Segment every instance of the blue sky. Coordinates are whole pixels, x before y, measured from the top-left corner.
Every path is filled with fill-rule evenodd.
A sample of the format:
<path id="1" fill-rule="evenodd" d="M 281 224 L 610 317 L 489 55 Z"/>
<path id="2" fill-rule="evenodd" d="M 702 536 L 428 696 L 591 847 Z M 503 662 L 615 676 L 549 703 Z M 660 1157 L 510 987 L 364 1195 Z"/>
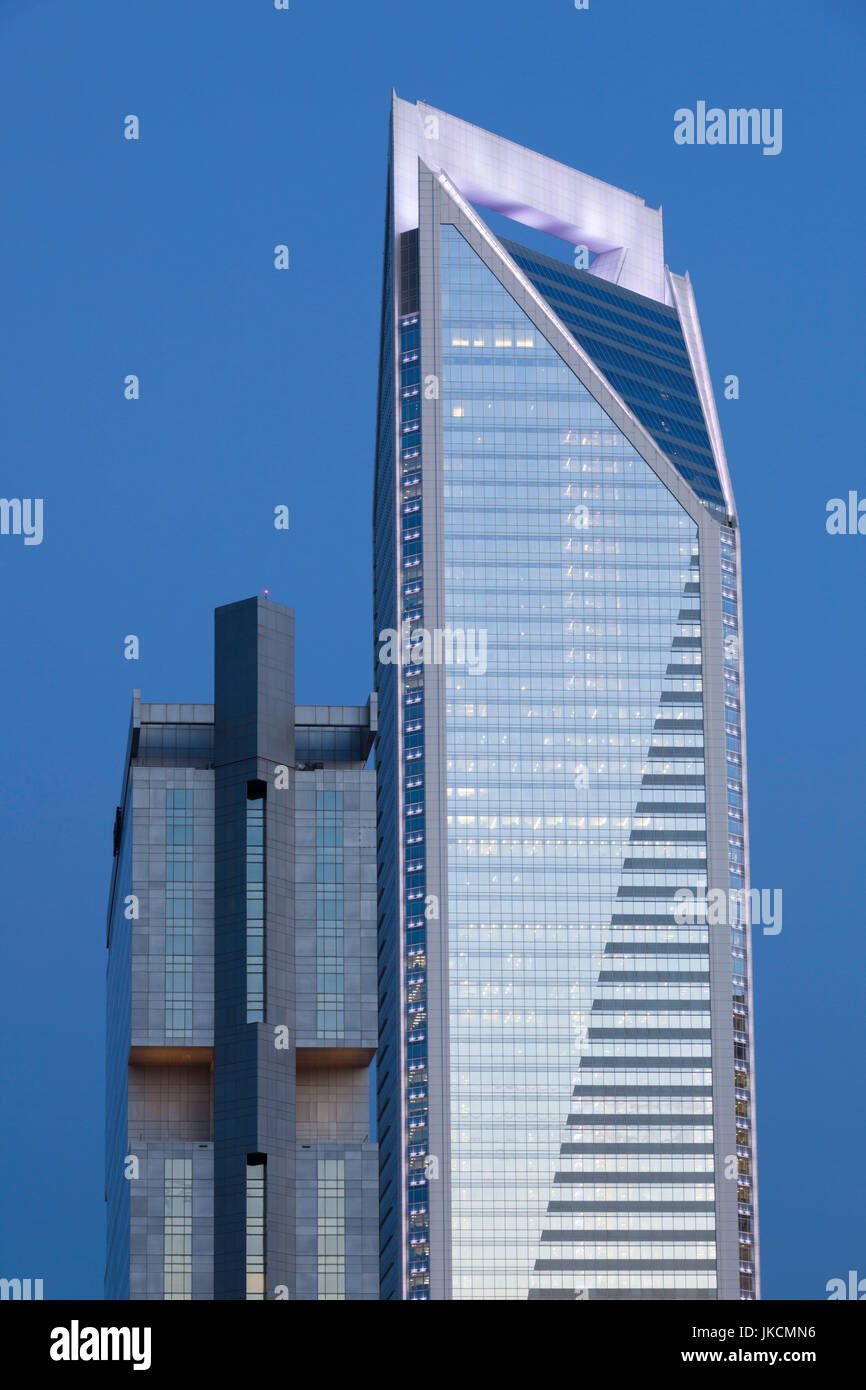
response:
<path id="1" fill-rule="evenodd" d="M 114 1 L 5 0 L 0 10 L 0 126 L 3 496 L 45 498 L 44 543 L 0 536 L 0 728 L 3 732 L 0 861 L 2 908 L 0 1275 L 44 1278 L 46 1297 L 100 1298 L 104 1254 L 102 1173 L 104 914 L 131 688 L 152 699 L 210 699 L 213 606 L 268 589 L 297 610 L 299 699 L 363 701 L 372 683 L 370 574 L 372 462 L 388 107 L 391 86 L 664 205 L 667 262 L 695 284 L 743 531 L 753 883 L 784 889 L 783 933 L 756 939 L 759 1154 L 765 1296 L 822 1299 L 827 1279 L 866 1268 L 863 1238 L 864 660 L 862 611 L 866 538 L 826 535 L 826 500 L 865 486 L 862 422 L 862 72 L 866 19 L 860 0 L 734 0 L 711 9 L 688 0 L 595 0 L 581 13 L 567 0 L 347 4 L 293 0 L 286 14 L 265 0 L 119 5 Z M 674 110 L 706 104 L 783 108 L 783 152 L 675 145 Z M 291 271 L 273 270 L 274 244 L 291 246 Z M 288 534 L 271 526 L 277 503 L 292 509 Z M 123 660 L 123 637 L 140 636 L 141 660 Z M 740 376 L 740 400 L 721 399 L 726 374 Z M 123 400 L 126 374 L 141 377 L 141 400 Z M 142 139 L 124 141 L 123 120 L 138 114 Z"/>

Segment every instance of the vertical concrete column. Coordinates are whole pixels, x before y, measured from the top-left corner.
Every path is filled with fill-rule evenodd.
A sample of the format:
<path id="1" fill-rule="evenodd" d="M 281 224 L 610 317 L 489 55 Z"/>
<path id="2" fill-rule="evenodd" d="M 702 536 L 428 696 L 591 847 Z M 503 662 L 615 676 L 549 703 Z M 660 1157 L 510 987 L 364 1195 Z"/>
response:
<path id="1" fill-rule="evenodd" d="M 215 610 L 215 817 L 214 1216 L 215 1220 L 214 1297 L 219 1300 L 245 1299 L 247 1156 L 253 1153 L 266 1158 L 266 1297 L 295 1297 L 295 1194 L 294 843 L 294 616 L 292 610 L 258 597 Z M 264 798 L 264 1021 L 247 1021 L 247 811 L 250 794 Z"/>

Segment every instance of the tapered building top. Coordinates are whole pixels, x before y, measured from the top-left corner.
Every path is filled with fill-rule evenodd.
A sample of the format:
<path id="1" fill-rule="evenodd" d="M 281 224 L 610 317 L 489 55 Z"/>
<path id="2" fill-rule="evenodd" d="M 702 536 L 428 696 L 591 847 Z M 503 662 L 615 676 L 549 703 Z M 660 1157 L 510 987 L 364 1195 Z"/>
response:
<path id="1" fill-rule="evenodd" d="M 638 349 L 659 318 L 647 300 L 667 309 L 660 319 L 677 337 L 690 380 L 684 384 L 699 408 L 702 458 L 695 459 L 681 440 L 671 446 L 676 430 L 641 413 L 642 396 L 622 370 L 611 370 L 610 353 L 595 358 L 624 405 L 665 449 L 676 465 L 701 464 L 714 475 L 706 480 L 693 468 L 683 474 L 701 498 L 730 516 L 736 515 L 733 494 L 690 277 L 672 273 L 665 265 L 662 210 L 647 207 L 644 199 L 421 102 L 411 104 L 394 95 L 392 111 L 394 233 L 399 234 L 419 227 L 419 163 L 436 175 L 448 193 L 549 313 L 551 269 L 564 274 L 564 264 L 493 235 L 473 210 L 474 204 L 557 238 L 587 252 L 586 268 L 565 267 L 575 287 L 601 280 L 608 288 L 607 302 L 615 306 L 618 299 L 632 318 L 644 317 L 644 326 L 632 322 L 632 347 Z M 573 335 L 578 352 L 586 327 L 585 316 L 567 311 L 559 301 L 552 309 L 560 328 Z M 656 378 L 663 384 L 664 362 L 656 364 Z"/>

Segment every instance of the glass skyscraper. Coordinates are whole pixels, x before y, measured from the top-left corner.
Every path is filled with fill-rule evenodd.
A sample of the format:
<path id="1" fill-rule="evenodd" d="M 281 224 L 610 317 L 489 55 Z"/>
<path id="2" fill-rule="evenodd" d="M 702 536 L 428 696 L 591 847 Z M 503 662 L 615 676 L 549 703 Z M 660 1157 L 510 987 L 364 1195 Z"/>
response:
<path id="1" fill-rule="evenodd" d="M 375 493 L 375 608 L 378 700 L 380 1281 L 383 1299 L 753 1299 L 759 1297 L 750 946 L 746 895 L 748 859 L 737 519 L 691 284 L 665 267 L 661 214 L 633 196 L 434 109 L 394 99 L 390 143 Z M 725 906 L 707 921 L 706 898 L 716 889 Z"/>

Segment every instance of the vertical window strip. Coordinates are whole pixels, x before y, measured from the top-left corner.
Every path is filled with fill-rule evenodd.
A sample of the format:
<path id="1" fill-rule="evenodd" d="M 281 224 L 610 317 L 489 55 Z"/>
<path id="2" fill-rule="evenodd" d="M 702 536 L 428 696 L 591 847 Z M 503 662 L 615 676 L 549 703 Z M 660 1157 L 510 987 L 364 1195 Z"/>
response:
<path id="1" fill-rule="evenodd" d="M 338 1038 L 344 1036 L 344 915 L 343 892 L 343 793 L 338 791 L 318 790 L 316 819 L 317 967 L 317 1037 Z"/>
<path id="2" fill-rule="evenodd" d="M 247 1161 L 246 1182 L 246 1300 L 264 1301 L 266 1292 L 265 1234 L 266 1172 L 266 1161 L 264 1156 L 249 1156 Z"/>
<path id="3" fill-rule="evenodd" d="M 423 830 L 425 798 L 424 777 L 424 667 L 400 664 L 404 716 L 402 754 L 405 815 L 402 831 L 404 855 L 403 902 L 406 956 L 403 964 L 407 1014 L 405 1019 L 407 1091 L 403 1098 L 406 1116 L 406 1151 L 408 1221 L 406 1259 L 408 1300 L 421 1301 L 429 1299 L 429 1218 L 427 1160 L 429 1141 L 429 1114 L 426 1021 L 426 873 Z M 424 622 L 423 555 L 423 516 L 421 502 L 422 461 L 420 315 L 416 311 L 400 318 L 400 391 L 402 507 L 401 600 L 401 640 Z M 417 261 L 412 267 L 417 285 Z"/>
<path id="4" fill-rule="evenodd" d="M 183 1037 L 192 1032 L 193 819 L 193 794 L 191 790 L 168 789 L 166 793 L 165 980 L 165 1036 L 173 1038 Z"/>
<path id="5" fill-rule="evenodd" d="M 265 868 L 264 864 L 265 802 L 262 795 L 251 800 L 248 795 L 246 819 L 246 942 L 247 1022 L 263 1022 L 265 1017 Z"/>
<path id="6" fill-rule="evenodd" d="M 345 1278 L 345 1163 L 343 1159 L 319 1159 L 317 1165 L 317 1296 L 319 1300 L 346 1300 Z"/>
<path id="7" fill-rule="evenodd" d="M 164 1299 L 170 1301 L 191 1300 L 192 1266 L 192 1159 L 164 1159 Z"/>
<path id="8" fill-rule="evenodd" d="M 739 1287 L 741 1299 L 755 1299 L 753 1168 L 751 1096 L 751 1061 L 748 1038 L 747 957 L 748 944 L 746 913 L 737 905 L 732 912 L 731 940 L 732 960 L 735 1104 L 737 1137 L 739 1260 Z M 721 561 L 725 634 L 724 667 L 726 738 L 729 863 L 729 888 L 736 890 L 745 890 L 745 841 L 742 763 L 742 741 L 739 625 L 736 599 L 725 598 L 726 590 L 735 593 L 737 585 L 736 544 L 734 534 L 723 527 L 721 538 Z"/>

